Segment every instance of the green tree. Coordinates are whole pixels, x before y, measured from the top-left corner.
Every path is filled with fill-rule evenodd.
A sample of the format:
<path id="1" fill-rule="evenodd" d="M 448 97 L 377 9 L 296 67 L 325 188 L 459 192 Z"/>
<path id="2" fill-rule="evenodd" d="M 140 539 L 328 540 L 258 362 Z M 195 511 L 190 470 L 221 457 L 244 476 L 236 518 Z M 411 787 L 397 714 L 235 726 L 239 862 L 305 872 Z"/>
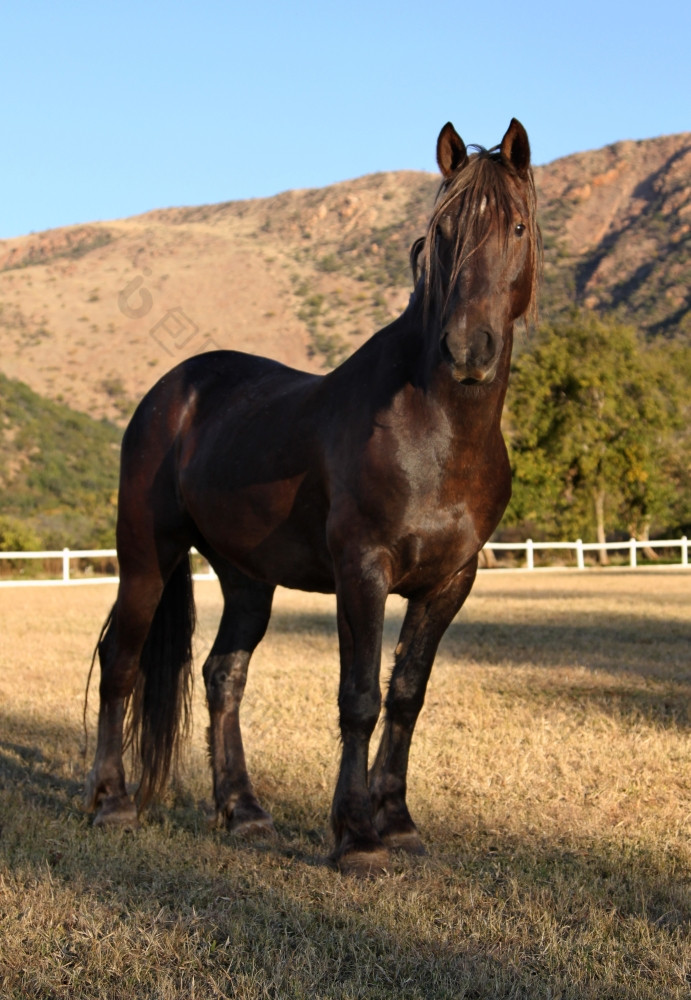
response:
<path id="1" fill-rule="evenodd" d="M 646 426 L 625 444 L 627 448 L 619 511 L 621 519 L 632 536 L 640 540 L 648 540 L 651 525 L 655 524 L 660 528 L 681 529 L 691 518 L 691 505 L 689 457 L 691 445 L 689 387 L 691 383 L 691 352 L 686 346 L 665 344 L 646 349 L 641 353 L 647 388 Z"/>
<path id="2" fill-rule="evenodd" d="M 513 365 L 510 397 L 509 439 L 514 475 L 514 497 L 509 518 L 537 524 L 547 536 L 576 533 L 605 543 L 607 529 L 627 530 L 646 539 L 653 520 L 665 523 L 675 494 L 672 473 L 673 435 L 679 424 L 679 384 L 666 377 L 663 362 L 641 346 L 633 328 L 580 313 L 563 322 L 541 330 L 533 349 L 525 351 Z M 604 548 L 600 560 L 607 561 Z"/>
<path id="3" fill-rule="evenodd" d="M 644 354 L 650 366 L 650 374 L 667 412 L 667 432 L 663 435 L 657 450 L 652 456 L 653 473 L 652 478 L 654 484 L 660 479 L 664 479 L 664 493 L 655 491 L 653 496 L 644 495 L 644 503 L 651 507 L 641 521 L 656 524 L 660 528 L 669 529 L 672 534 L 688 533 L 691 528 L 691 345 L 660 340 Z"/>
<path id="4" fill-rule="evenodd" d="M 36 532 L 16 518 L 9 517 L 0 515 L 0 551 L 35 551 L 41 548 L 40 540 Z"/>
<path id="5" fill-rule="evenodd" d="M 121 431 L 105 421 L 97 421 L 62 404 L 41 397 L 23 383 L 0 374 L 0 516 L 25 525 L 42 544 L 25 546 L 31 548 L 88 547 L 113 544 Z"/>

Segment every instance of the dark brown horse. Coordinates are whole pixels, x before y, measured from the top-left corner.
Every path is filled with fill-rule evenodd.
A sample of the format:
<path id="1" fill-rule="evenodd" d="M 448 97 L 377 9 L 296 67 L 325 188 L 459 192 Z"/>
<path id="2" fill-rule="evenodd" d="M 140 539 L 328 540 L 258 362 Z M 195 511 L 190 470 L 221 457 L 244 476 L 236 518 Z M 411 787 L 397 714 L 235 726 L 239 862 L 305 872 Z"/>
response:
<path id="1" fill-rule="evenodd" d="M 540 251 L 528 137 L 514 118 L 498 147 L 470 154 L 450 123 L 440 132 L 436 152 L 443 179 L 426 235 L 412 247 L 415 289 L 407 310 L 327 376 L 308 375 L 263 358 L 223 350 L 189 359 L 161 379 L 141 402 L 123 438 L 117 538 L 121 578 L 117 599 L 98 642 L 101 670 L 98 745 L 86 795 L 100 825 L 136 826 L 138 810 L 162 787 L 187 718 L 193 608 L 188 551 L 195 545 L 218 573 L 225 604 L 218 634 L 203 669 L 210 715 L 209 739 L 216 809 L 230 830 L 242 833 L 272 830 L 271 818 L 259 805 L 246 769 L 238 717 L 251 654 L 267 630 L 275 586 L 336 593 L 340 659 L 339 707 L 342 755 L 331 815 L 335 844 L 332 859 L 344 870 L 382 869 L 392 847 L 419 854 L 423 846 L 406 804 L 406 777 L 410 743 L 439 641 L 472 588 L 479 551 L 498 524 L 511 493 L 510 471 L 499 425 L 509 372 L 514 322 L 534 310 Z M 389 593 L 404 595 L 408 602 L 387 695 L 382 739 L 368 771 L 369 741 L 381 710 L 380 667 L 384 606 Z M 126 738 L 133 739 L 143 759 L 137 803 L 127 794 L 122 756 L 126 707 L 130 707 Z"/>

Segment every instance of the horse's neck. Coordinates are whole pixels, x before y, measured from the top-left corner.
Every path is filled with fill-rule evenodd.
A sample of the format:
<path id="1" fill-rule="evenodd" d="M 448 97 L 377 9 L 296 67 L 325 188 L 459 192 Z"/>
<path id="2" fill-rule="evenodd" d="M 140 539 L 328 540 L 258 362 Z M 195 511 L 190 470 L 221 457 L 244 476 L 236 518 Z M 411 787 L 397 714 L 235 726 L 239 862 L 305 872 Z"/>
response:
<path id="1" fill-rule="evenodd" d="M 359 412 L 370 411 L 372 415 L 383 410 L 394 409 L 401 413 L 409 407 L 412 421 L 422 405 L 427 407 L 429 412 L 436 411 L 449 428 L 463 438 L 479 440 L 498 434 L 509 371 L 511 351 L 511 331 L 506 339 L 503 356 L 495 380 L 491 385 L 472 387 L 462 385 L 453 379 L 449 366 L 442 358 L 438 344 L 424 332 L 421 306 L 413 300 L 406 311 L 389 325 L 376 333 L 340 366 L 326 377 L 323 388 L 330 403 L 337 398 L 348 408 L 348 403 Z"/>

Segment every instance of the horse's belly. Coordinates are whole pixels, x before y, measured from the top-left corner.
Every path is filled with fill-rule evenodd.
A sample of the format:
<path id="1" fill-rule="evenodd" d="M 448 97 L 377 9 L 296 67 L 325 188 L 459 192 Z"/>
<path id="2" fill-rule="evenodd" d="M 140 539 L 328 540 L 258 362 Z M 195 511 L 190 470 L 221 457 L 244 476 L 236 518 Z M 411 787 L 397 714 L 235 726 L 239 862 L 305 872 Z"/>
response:
<path id="1" fill-rule="evenodd" d="M 256 484 L 215 499 L 207 495 L 199 505 L 190 505 L 190 512 L 208 545 L 224 559 L 254 578 L 276 585 L 312 591 L 330 592 L 334 590 L 333 567 L 326 543 L 325 516 L 319 496 L 308 497 L 299 489 L 299 483 Z"/>

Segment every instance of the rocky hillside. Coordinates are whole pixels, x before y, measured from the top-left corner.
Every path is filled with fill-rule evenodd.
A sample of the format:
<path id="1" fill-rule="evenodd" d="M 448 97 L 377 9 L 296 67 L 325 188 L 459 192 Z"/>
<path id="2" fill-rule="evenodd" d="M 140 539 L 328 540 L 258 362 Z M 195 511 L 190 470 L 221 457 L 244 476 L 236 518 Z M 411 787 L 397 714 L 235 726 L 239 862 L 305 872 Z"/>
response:
<path id="1" fill-rule="evenodd" d="M 90 414 L 123 422 L 142 393 L 168 368 L 189 355 L 219 346 L 264 353 L 294 365 L 319 371 L 336 363 L 403 308 L 411 291 L 407 260 L 410 243 L 422 232 L 436 191 L 437 177 L 421 172 L 380 173 L 318 190 L 288 192 L 273 198 L 192 208 L 154 211 L 135 218 L 67 228 L 0 242 L 0 371 L 29 384 L 36 392 Z M 536 170 L 545 247 L 545 274 L 542 314 L 546 319 L 577 305 L 617 314 L 653 337 L 683 337 L 691 332 L 689 289 L 691 285 L 691 133 L 638 142 L 626 142 L 559 160 Z"/>
<path id="2" fill-rule="evenodd" d="M 543 311 L 547 316 L 574 304 L 614 314 L 652 336 L 678 337 L 691 335 L 691 133 L 645 141 L 617 143 L 594 152 L 573 155 L 537 170 L 545 248 L 545 283 L 543 291 Z"/>

